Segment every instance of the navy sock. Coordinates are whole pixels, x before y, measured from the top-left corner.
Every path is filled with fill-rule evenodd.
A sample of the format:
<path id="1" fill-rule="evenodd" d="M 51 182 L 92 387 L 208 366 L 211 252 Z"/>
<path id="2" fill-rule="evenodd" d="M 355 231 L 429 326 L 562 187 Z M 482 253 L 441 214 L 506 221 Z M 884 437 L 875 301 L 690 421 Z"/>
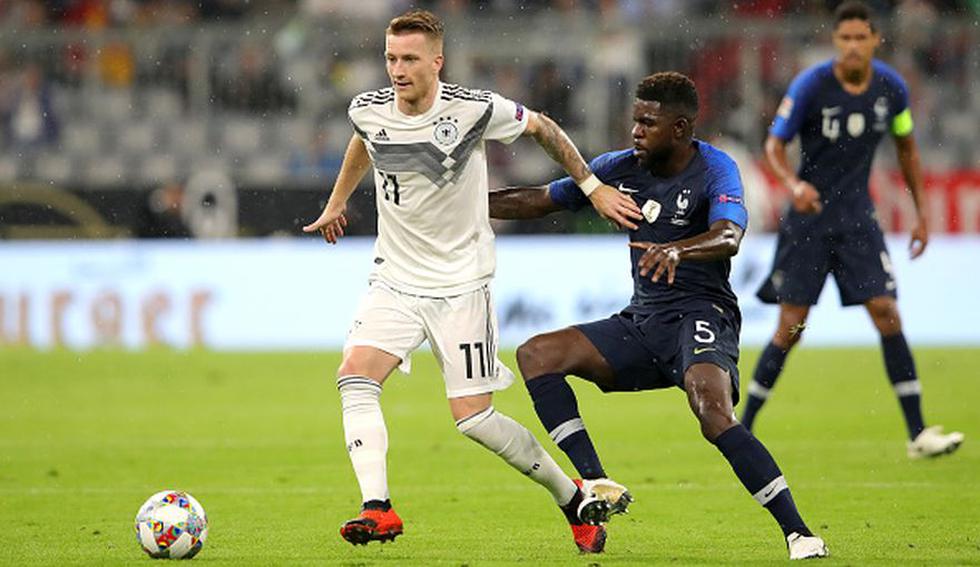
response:
<path id="1" fill-rule="evenodd" d="M 807 536 L 812 535 L 800 516 L 783 475 L 772 457 L 763 445 L 742 425 L 738 424 L 724 432 L 715 439 L 714 443 L 729 462 L 737 477 L 754 498 L 770 512 L 786 536 L 794 532 Z"/>
<path id="2" fill-rule="evenodd" d="M 741 420 L 742 424 L 751 431 L 757 414 L 768 398 L 770 392 L 783 369 L 786 357 L 788 353 L 770 342 L 763 351 L 756 365 L 752 383 L 750 383 L 747 402 Z"/>
<path id="3" fill-rule="evenodd" d="M 918 379 L 912 354 L 903 333 L 887 337 L 881 336 L 881 343 L 887 374 L 900 403 L 905 419 L 910 439 L 914 439 L 925 427 L 921 411 L 921 387 Z"/>
<path id="4" fill-rule="evenodd" d="M 386 512 L 391 509 L 391 504 L 390 499 L 383 500 L 372 500 L 362 503 L 362 510 L 380 510 Z"/>
<path id="5" fill-rule="evenodd" d="M 562 374 L 546 374 L 524 382 L 534 403 L 537 415 L 549 434 L 556 443 L 567 455 L 583 479 L 592 479 L 606 477 L 598 456 L 579 414 L 577 403 L 574 393 Z"/>
<path id="6" fill-rule="evenodd" d="M 584 496 L 581 490 L 577 490 L 575 494 L 568 503 L 560 507 L 561 510 L 570 524 L 575 525 L 579 525 L 584 524 L 578 515 L 578 506 L 582 503 Z"/>

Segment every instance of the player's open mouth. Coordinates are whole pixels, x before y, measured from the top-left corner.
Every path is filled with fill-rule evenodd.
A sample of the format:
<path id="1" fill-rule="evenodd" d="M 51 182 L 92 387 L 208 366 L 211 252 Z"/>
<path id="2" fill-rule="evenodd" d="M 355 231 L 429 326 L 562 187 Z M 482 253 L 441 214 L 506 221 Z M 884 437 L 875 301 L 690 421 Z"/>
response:
<path id="1" fill-rule="evenodd" d="M 393 83 L 396 89 L 397 88 L 402 89 L 407 88 L 411 86 L 411 82 L 403 82 L 395 81 Z"/>

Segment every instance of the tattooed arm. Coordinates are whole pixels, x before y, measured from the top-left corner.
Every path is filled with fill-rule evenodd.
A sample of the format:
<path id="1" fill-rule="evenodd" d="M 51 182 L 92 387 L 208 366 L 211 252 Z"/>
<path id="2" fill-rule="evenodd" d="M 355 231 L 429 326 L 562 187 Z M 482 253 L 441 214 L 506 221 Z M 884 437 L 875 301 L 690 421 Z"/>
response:
<path id="1" fill-rule="evenodd" d="M 633 199 L 621 193 L 612 187 L 604 184 L 595 177 L 582 157 L 577 148 L 560 126 L 544 114 L 531 111 L 525 135 L 531 136 L 547 152 L 549 156 L 565 170 L 589 198 L 593 206 L 603 217 L 612 221 L 620 226 L 635 230 L 636 226 L 631 219 L 638 220 L 642 218 L 642 214 Z"/>

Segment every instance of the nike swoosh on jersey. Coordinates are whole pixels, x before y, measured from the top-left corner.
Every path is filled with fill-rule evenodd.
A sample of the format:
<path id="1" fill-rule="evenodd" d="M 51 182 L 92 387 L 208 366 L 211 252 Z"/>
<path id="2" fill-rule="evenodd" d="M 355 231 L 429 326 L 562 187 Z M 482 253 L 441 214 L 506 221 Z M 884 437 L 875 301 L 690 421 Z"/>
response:
<path id="1" fill-rule="evenodd" d="M 693 353 L 696 355 L 711 351 L 716 351 L 717 349 L 713 347 L 697 347 L 693 349 Z"/>
<path id="2" fill-rule="evenodd" d="M 623 193 L 631 194 L 634 193 L 638 193 L 638 190 L 633 188 L 628 187 L 621 183 L 618 186 L 618 190 Z"/>

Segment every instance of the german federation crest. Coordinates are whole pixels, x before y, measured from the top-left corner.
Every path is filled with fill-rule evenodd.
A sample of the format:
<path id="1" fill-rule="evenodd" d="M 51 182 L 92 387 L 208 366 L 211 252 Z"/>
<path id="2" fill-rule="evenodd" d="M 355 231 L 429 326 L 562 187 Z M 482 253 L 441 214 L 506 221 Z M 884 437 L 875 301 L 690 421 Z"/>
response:
<path id="1" fill-rule="evenodd" d="M 435 124 L 433 136 L 435 141 L 439 144 L 447 146 L 456 142 L 459 137 L 459 130 L 456 124 L 456 119 L 448 117 L 440 117 Z"/>

